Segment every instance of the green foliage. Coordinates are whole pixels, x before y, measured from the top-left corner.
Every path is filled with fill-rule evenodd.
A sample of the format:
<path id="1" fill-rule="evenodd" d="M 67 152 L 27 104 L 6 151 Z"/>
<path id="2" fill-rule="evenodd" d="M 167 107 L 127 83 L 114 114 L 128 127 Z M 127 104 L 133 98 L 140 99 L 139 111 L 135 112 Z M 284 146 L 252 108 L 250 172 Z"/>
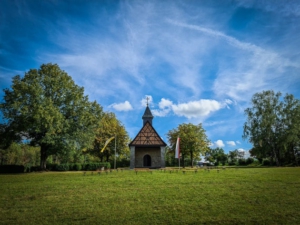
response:
<path id="1" fill-rule="evenodd" d="M 252 158 L 247 158 L 246 161 L 246 165 L 248 165 L 253 164 L 255 160 Z"/>
<path id="2" fill-rule="evenodd" d="M 247 165 L 246 160 L 244 159 L 238 159 L 238 165 L 243 166 Z"/>
<path id="3" fill-rule="evenodd" d="M 70 166 L 70 170 L 78 171 L 82 170 L 82 165 L 79 163 L 74 163 L 76 164 L 71 164 Z"/>
<path id="4" fill-rule="evenodd" d="M 82 166 L 83 170 L 90 171 L 100 170 L 103 166 L 106 169 L 110 169 L 111 167 L 110 163 L 108 162 L 103 162 L 101 163 L 91 163 L 85 164 Z"/>
<path id="5" fill-rule="evenodd" d="M 59 164 L 56 166 L 56 170 L 59 171 L 69 171 L 70 169 L 70 168 L 69 164 Z"/>
<path id="6" fill-rule="evenodd" d="M 190 162 L 192 167 L 193 167 L 194 159 L 200 158 L 200 154 L 204 154 L 208 151 L 209 141 L 206 135 L 205 131 L 202 126 L 202 124 L 196 125 L 190 123 L 188 124 L 183 123 L 185 124 L 181 124 L 175 129 L 170 130 L 167 135 L 168 137 L 169 142 L 171 145 L 171 149 L 175 151 L 177 137 L 180 137 L 180 152 L 182 155 L 183 168 L 185 166 L 184 162 L 186 157 L 190 158 Z"/>
<path id="7" fill-rule="evenodd" d="M 130 160 L 128 159 L 123 158 L 123 159 L 116 161 L 116 167 L 119 168 L 121 167 L 122 168 L 131 166 L 130 165 Z M 112 166 L 112 163 L 111 164 Z"/>
<path id="8" fill-rule="evenodd" d="M 244 130 L 243 137 L 248 138 L 254 147 L 250 150 L 251 155 L 256 157 L 261 160 L 264 158 L 268 158 L 275 161 L 277 166 L 279 166 L 284 163 L 288 163 L 293 162 L 297 165 L 297 155 L 299 151 L 300 141 L 300 101 L 293 96 L 288 94 L 282 99 L 280 92 L 276 93 L 273 91 L 263 91 L 263 92 L 255 94 L 252 99 L 252 107 L 245 110 L 247 120 L 244 125 Z"/>
<path id="9" fill-rule="evenodd" d="M 214 149 L 209 148 L 209 149 L 206 153 L 205 159 L 210 162 L 214 163 L 216 165 L 214 166 L 223 165 L 223 167 L 226 163 L 228 159 L 228 158 L 223 149 L 218 147 Z"/>
<path id="10" fill-rule="evenodd" d="M 96 136 L 92 148 L 89 148 L 86 152 L 91 154 L 99 158 L 101 162 L 105 161 L 108 162 L 112 159 L 114 159 L 115 149 L 116 147 L 116 153 L 118 157 L 129 158 L 130 151 L 128 146 L 129 140 L 129 136 L 125 128 L 119 120 L 117 119 L 115 114 L 110 112 L 104 112 L 99 124 L 96 130 Z M 111 137 L 115 137 L 107 146 L 103 152 L 100 152 L 104 146 L 106 141 Z"/>
<path id="11" fill-rule="evenodd" d="M 24 173 L 25 169 L 26 168 L 22 165 L 0 165 L 0 173 Z"/>
<path id="12" fill-rule="evenodd" d="M 21 144 L 14 142 L 6 149 L 0 151 L 0 159 L 2 163 L 2 164 L 15 165 L 22 165 L 26 167 L 34 166 L 39 164 L 40 156 L 40 148 L 38 147 L 30 146 L 26 144 Z"/>
<path id="13" fill-rule="evenodd" d="M 57 165 L 59 164 L 55 163 L 50 163 L 52 164 L 47 163 L 47 169 L 50 171 L 56 171 L 57 169 Z"/>
<path id="14" fill-rule="evenodd" d="M 24 137 L 31 141 L 31 145 L 37 145 L 41 147 L 41 168 L 45 170 L 47 157 L 54 154 L 68 154 L 69 151 L 81 151 L 82 149 L 91 147 L 95 136 L 95 131 L 102 116 L 102 108 L 95 102 L 89 102 L 88 97 L 84 95 L 84 89 L 76 85 L 70 76 L 55 64 L 44 64 L 38 69 L 32 69 L 27 72 L 24 77 L 16 76 L 13 79 L 11 89 L 4 89 L 4 102 L 0 104 L 0 109 L 6 122 L 5 129 L 12 131 L 15 136 Z"/>
<path id="15" fill-rule="evenodd" d="M 270 160 L 268 159 L 264 159 L 262 165 L 265 166 L 270 166 L 271 164 Z"/>

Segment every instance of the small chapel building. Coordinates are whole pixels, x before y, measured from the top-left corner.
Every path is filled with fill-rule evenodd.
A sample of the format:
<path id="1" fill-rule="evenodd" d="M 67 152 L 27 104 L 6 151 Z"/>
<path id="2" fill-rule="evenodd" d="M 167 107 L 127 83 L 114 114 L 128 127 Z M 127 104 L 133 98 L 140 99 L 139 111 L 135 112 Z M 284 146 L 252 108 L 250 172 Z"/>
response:
<path id="1" fill-rule="evenodd" d="M 166 144 L 158 134 L 152 125 L 153 116 L 147 102 L 146 108 L 142 118 L 143 122 L 143 126 L 139 132 L 133 140 L 129 143 L 130 151 L 130 169 L 139 168 L 165 168 L 165 150 Z"/>

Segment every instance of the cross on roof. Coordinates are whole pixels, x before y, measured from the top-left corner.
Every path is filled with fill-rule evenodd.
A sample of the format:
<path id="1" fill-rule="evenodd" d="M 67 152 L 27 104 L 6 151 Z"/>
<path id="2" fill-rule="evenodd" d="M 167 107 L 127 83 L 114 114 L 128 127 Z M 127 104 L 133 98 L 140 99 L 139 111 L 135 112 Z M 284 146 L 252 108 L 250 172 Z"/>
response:
<path id="1" fill-rule="evenodd" d="M 147 95 L 146 99 L 147 101 L 147 105 L 148 107 L 148 102 L 149 98 Z"/>

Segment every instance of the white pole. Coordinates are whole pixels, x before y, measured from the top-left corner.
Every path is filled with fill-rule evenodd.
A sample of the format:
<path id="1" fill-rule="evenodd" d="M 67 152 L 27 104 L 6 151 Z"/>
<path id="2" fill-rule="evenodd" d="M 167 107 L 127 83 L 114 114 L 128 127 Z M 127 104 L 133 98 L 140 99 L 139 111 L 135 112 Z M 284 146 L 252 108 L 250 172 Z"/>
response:
<path id="1" fill-rule="evenodd" d="M 117 136 L 115 134 L 115 152 L 114 165 L 114 169 L 116 169 L 116 140 Z"/>

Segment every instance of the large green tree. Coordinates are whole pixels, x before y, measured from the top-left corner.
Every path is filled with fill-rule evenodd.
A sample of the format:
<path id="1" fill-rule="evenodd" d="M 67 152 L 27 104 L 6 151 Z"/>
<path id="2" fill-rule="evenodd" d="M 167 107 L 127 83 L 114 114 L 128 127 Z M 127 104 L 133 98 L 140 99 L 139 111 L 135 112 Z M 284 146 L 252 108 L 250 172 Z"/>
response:
<path id="1" fill-rule="evenodd" d="M 243 138 L 249 138 L 249 140 L 253 145 L 253 149 L 249 152 L 256 155 L 260 158 L 270 158 L 275 161 L 277 166 L 279 166 L 284 162 L 293 160 L 297 164 L 297 150 L 300 144 L 300 131 L 299 127 L 300 123 L 300 103 L 298 99 L 295 99 L 293 95 L 288 94 L 283 98 L 280 92 L 276 93 L 273 91 L 263 91 L 263 92 L 255 94 L 252 99 L 252 107 L 246 109 L 245 112 L 247 119 L 244 125 Z M 289 160 L 287 156 L 291 157 Z"/>
<path id="2" fill-rule="evenodd" d="M 4 127 L 15 135 L 23 138 L 29 140 L 32 145 L 40 146 L 41 152 L 41 157 L 40 164 L 42 169 L 46 169 L 46 158 L 50 155 L 75 149 L 80 150 L 85 147 L 91 147 L 95 136 L 95 131 L 102 116 L 103 112 L 101 106 L 95 102 L 90 102 L 84 94 L 84 89 L 75 84 L 71 77 L 56 64 L 44 64 L 38 69 L 32 69 L 25 73 L 23 77 L 18 76 L 13 77 L 11 88 L 4 89 L 4 99 L 0 106 L 0 110 L 2 111 L 5 123 Z"/>
<path id="3" fill-rule="evenodd" d="M 202 124 L 195 125 L 190 123 L 186 124 L 185 123 L 181 124 L 175 129 L 170 130 L 167 135 L 168 136 L 168 140 L 170 144 L 172 149 L 175 150 L 176 142 L 178 136 L 180 139 L 180 152 L 182 156 L 183 167 L 185 166 L 184 161 L 186 157 L 189 157 L 191 161 L 191 167 L 193 167 L 193 163 L 194 159 L 200 156 L 200 154 L 204 155 L 206 151 L 208 151 L 209 147 L 209 143 L 210 143 L 202 126 Z"/>

